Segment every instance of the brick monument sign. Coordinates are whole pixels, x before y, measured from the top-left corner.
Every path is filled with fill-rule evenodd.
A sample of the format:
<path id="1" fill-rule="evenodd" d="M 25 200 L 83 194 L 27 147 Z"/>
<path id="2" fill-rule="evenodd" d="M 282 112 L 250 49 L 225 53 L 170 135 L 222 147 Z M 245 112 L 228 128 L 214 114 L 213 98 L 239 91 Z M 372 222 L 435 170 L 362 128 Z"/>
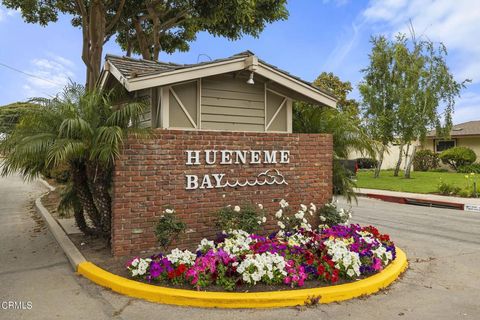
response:
<path id="1" fill-rule="evenodd" d="M 324 107 L 335 107 L 336 99 L 329 94 L 260 60 L 249 51 L 232 57 L 194 65 L 178 65 L 108 56 L 101 78 L 102 87 L 122 86 L 131 98 L 142 98 L 151 105 L 144 117 L 144 125 L 153 128 L 153 135 L 147 138 L 132 138 L 127 141 L 115 166 L 113 187 L 112 254 L 120 256 L 159 249 L 153 229 L 166 207 L 174 208 L 178 217 L 186 224 L 186 231 L 174 245 L 192 249 L 203 237 L 212 238 L 217 232 L 214 219 L 215 212 L 227 205 L 262 204 L 268 214 L 264 232 L 274 231 L 273 218 L 281 199 L 286 199 L 295 210 L 302 203 L 320 206 L 329 201 L 332 195 L 332 136 L 327 134 L 292 134 L 292 100 L 301 100 Z"/>

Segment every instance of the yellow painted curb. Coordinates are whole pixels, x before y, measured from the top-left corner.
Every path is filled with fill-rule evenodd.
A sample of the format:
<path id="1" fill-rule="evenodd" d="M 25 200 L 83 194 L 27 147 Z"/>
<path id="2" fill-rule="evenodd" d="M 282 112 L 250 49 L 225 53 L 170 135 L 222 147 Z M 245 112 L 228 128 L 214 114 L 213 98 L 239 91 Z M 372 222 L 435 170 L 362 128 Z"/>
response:
<path id="1" fill-rule="evenodd" d="M 174 305 L 215 308 L 268 308 L 304 305 L 313 299 L 320 298 L 319 303 L 327 303 L 345 300 L 364 295 L 368 295 L 376 292 L 392 283 L 408 266 L 406 255 L 403 251 L 396 248 L 396 259 L 381 272 L 370 277 L 351 283 L 326 287 L 307 289 L 277 291 L 271 292 L 237 293 L 213 292 L 207 292 L 177 289 L 155 286 L 124 278 L 106 271 L 89 262 L 79 263 L 77 272 L 97 284 L 111 289 L 116 292 L 129 296 L 155 302 Z"/>

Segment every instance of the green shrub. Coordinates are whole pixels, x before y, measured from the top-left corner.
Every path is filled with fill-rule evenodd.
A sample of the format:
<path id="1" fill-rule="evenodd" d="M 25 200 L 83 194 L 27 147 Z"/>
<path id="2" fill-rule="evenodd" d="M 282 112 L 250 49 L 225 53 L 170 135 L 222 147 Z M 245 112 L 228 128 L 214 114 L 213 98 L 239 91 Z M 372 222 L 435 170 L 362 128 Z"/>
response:
<path id="1" fill-rule="evenodd" d="M 458 167 L 472 164 L 476 160 L 476 156 L 475 152 L 471 149 L 466 147 L 456 147 L 445 150 L 439 156 L 443 163 L 450 165 L 453 169 L 457 171 Z"/>
<path id="2" fill-rule="evenodd" d="M 379 162 L 375 159 L 371 158 L 357 158 L 356 161 L 357 161 L 358 169 L 371 169 L 376 167 L 378 163 Z"/>
<path id="3" fill-rule="evenodd" d="M 469 198 L 473 196 L 473 190 L 470 188 L 463 188 L 465 189 L 461 189 L 458 193 L 458 196 L 463 197 Z"/>
<path id="4" fill-rule="evenodd" d="M 253 233 L 258 230 L 262 223 L 266 221 L 265 213 L 262 205 L 260 204 L 256 206 L 249 204 L 245 204 L 241 206 L 227 206 L 217 211 L 215 224 L 220 231 L 227 231 L 240 229 L 249 233 Z"/>
<path id="5" fill-rule="evenodd" d="M 165 250 L 169 247 L 172 242 L 177 239 L 180 234 L 185 231 L 186 226 L 176 215 L 174 209 L 165 209 L 162 215 L 157 223 L 155 230 L 155 234 L 158 240 L 161 247 Z"/>
<path id="6" fill-rule="evenodd" d="M 457 172 L 462 173 L 473 173 L 480 174 L 480 163 L 473 163 L 469 165 L 463 165 L 458 167 Z"/>
<path id="7" fill-rule="evenodd" d="M 460 193 L 461 189 L 460 187 L 450 184 L 441 180 L 440 181 L 437 187 L 437 190 L 440 194 L 445 195 L 456 195 Z"/>
<path id="8" fill-rule="evenodd" d="M 430 170 L 435 169 L 438 167 L 439 163 L 438 155 L 430 150 L 419 150 L 415 155 L 413 161 L 413 166 L 415 171 L 426 171 Z"/>
<path id="9" fill-rule="evenodd" d="M 320 223 L 330 226 L 347 224 L 352 215 L 351 210 L 346 210 L 342 208 L 337 207 L 338 202 L 332 202 L 324 205 L 319 211 L 319 215 Z"/>
<path id="10" fill-rule="evenodd" d="M 445 168 L 437 168 L 428 170 L 430 172 L 439 172 L 443 173 L 445 172 L 449 172 L 449 170 Z"/>

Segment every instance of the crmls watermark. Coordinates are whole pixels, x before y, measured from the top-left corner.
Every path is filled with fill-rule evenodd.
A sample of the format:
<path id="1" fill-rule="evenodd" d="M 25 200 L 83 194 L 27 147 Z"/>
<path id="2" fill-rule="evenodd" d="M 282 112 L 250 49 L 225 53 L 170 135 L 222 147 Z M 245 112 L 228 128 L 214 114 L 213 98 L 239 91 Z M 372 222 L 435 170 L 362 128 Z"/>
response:
<path id="1" fill-rule="evenodd" d="M 31 301 L 1 301 L 0 306 L 0 310 L 31 310 L 33 307 L 33 305 Z"/>

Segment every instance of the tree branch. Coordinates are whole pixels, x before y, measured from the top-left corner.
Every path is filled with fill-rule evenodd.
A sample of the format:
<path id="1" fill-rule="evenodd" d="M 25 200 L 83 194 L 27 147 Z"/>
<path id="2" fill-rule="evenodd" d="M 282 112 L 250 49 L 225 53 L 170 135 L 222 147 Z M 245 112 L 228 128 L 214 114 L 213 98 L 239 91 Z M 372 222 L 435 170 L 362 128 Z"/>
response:
<path id="1" fill-rule="evenodd" d="M 114 17 L 112 19 L 110 23 L 106 28 L 106 32 L 107 34 L 110 33 L 110 32 L 117 23 L 121 16 L 125 4 L 125 0 L 121 0 Z"/>

